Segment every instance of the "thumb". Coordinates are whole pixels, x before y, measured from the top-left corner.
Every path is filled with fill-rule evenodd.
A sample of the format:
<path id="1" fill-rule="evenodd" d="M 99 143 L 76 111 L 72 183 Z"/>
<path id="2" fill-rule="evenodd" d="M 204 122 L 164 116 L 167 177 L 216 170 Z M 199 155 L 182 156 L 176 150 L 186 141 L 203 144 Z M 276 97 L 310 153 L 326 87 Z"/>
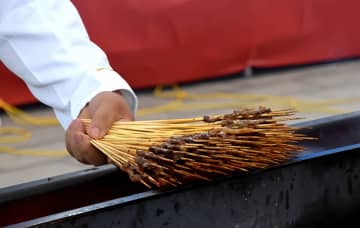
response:
<path id="1" fill-rule="evenodd" d="M 131 111 L 125 100 L 121 94 L 113 92 L 103 92 L 94 97 L 89 103 L 88 107 L 91 117 L 91 123 L 89 129 L 88 134 L 91 138 L 98 139 L 104 137 L 115 121 L 124 120 L 131 120 L 132 116 Z"/>
<path id="2" fill-rule="evenodd" d="M 88 134 L 91 138 L 98 139 L 104 137 L 105 135 L 111 127 L 113 123 L 117 120 L 116 116 L 107 109 L 104 107 L 100 107 L 94 114 L 92 118 Z"/>

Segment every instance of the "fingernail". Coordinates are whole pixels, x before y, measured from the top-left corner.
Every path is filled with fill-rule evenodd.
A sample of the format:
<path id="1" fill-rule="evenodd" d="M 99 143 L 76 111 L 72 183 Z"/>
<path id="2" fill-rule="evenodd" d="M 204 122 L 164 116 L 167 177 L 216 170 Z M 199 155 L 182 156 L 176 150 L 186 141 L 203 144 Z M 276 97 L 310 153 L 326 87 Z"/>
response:
<path id="1" fill-rule="evenodd" d="M 95 127 L 92 127 L 90 130 L 89 135 L 93 138 L 99 138 L 100 136 L 100 132 L 99 128 Z"/>

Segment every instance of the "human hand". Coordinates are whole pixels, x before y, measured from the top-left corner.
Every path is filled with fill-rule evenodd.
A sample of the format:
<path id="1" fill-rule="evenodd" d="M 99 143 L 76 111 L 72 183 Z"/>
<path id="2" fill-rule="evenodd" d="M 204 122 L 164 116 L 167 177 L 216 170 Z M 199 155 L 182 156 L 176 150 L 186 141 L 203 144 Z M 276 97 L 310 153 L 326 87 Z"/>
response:
<path id="1" fill-rule="evenodd" d="M 129 121 L 133 120 L 133 115 L 124 97 L 119 92 L 101 92 L 94 97 L 80 113 L 78 119 L 73 120 L 66 132 L 65 139 L 68 152 L 79 161 L 86 164 L 101 165 L 105 164 L 109 161 L 106 156 L 90 144 L 91 138 L 96 139 L 102 138 L 107 132 L 115 121 Z M 86 134 L 84 125 L 80 119 L 91 119 L 91 121 L 88 134 Z"/>

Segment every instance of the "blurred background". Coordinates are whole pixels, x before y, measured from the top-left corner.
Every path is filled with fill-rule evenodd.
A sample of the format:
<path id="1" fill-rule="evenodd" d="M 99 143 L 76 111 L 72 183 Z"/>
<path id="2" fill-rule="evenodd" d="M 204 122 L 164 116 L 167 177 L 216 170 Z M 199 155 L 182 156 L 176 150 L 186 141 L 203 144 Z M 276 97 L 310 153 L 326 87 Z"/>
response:
<path id="1" fill-rule="evenodd" d="M 281 0 L 274 2 L 261 0 L 243 1 L 229 0 L 204 2 L 199 0 L 171 1 L 110 1 L 106 4 L 99 0 L 84 1 L 74 0 L 91 38 L 96 43 L 106 52 L 114 69 L 122 75 L 134 89 L 139 98 L 138 120 L 189 117 L 225 113 L 241 107 L 255 107 L 261 105 L 273 108 L 295 108 L 303 121 L 360 110 L 360 59 L 360 31 L 358 27 L 360 3 L 340 4 L 336 0 L 312 1 L 308 0 L 300 1 Z M 56 121 L 51 109 L 39 103 L 30 93 L 24 84 L 1 64 L 0 106 L 0 187 L 3 187 L 84 169 L 90 167 L 79 163 L 66 153 L 64 141 L 64 131 Z"/>

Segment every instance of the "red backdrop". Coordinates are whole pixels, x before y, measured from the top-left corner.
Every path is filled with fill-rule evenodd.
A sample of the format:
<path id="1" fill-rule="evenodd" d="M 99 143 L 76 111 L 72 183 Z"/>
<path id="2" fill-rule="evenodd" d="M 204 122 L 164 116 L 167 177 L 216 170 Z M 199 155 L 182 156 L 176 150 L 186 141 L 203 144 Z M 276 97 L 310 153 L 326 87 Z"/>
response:
<path id="1" fill-rule="evenodd" d="M 183 82 L 221 76 L 225 74 L 239 72 L 248 66 L 261 67 L 270 67 L 309 63 L 360 56 L 360 28 L 358 24 L 360 20 L 360 2 L 353 0 L 338 1 L 334 0 L 305 0 L 301 1 L 289 0 L 270 1 L 266 0 L 207 0 L 106 0 L 92 0 L 86 1 L 74 0 L 92 39 L 105 50 L 113 67 L 135 88 L 151 87 L 155 85 Z M 34 100 L 24 86 L 3 67 L 0 67 L 1 84 L 0 89 L 0 97 L 13 104 L 28 103 Z"/>

